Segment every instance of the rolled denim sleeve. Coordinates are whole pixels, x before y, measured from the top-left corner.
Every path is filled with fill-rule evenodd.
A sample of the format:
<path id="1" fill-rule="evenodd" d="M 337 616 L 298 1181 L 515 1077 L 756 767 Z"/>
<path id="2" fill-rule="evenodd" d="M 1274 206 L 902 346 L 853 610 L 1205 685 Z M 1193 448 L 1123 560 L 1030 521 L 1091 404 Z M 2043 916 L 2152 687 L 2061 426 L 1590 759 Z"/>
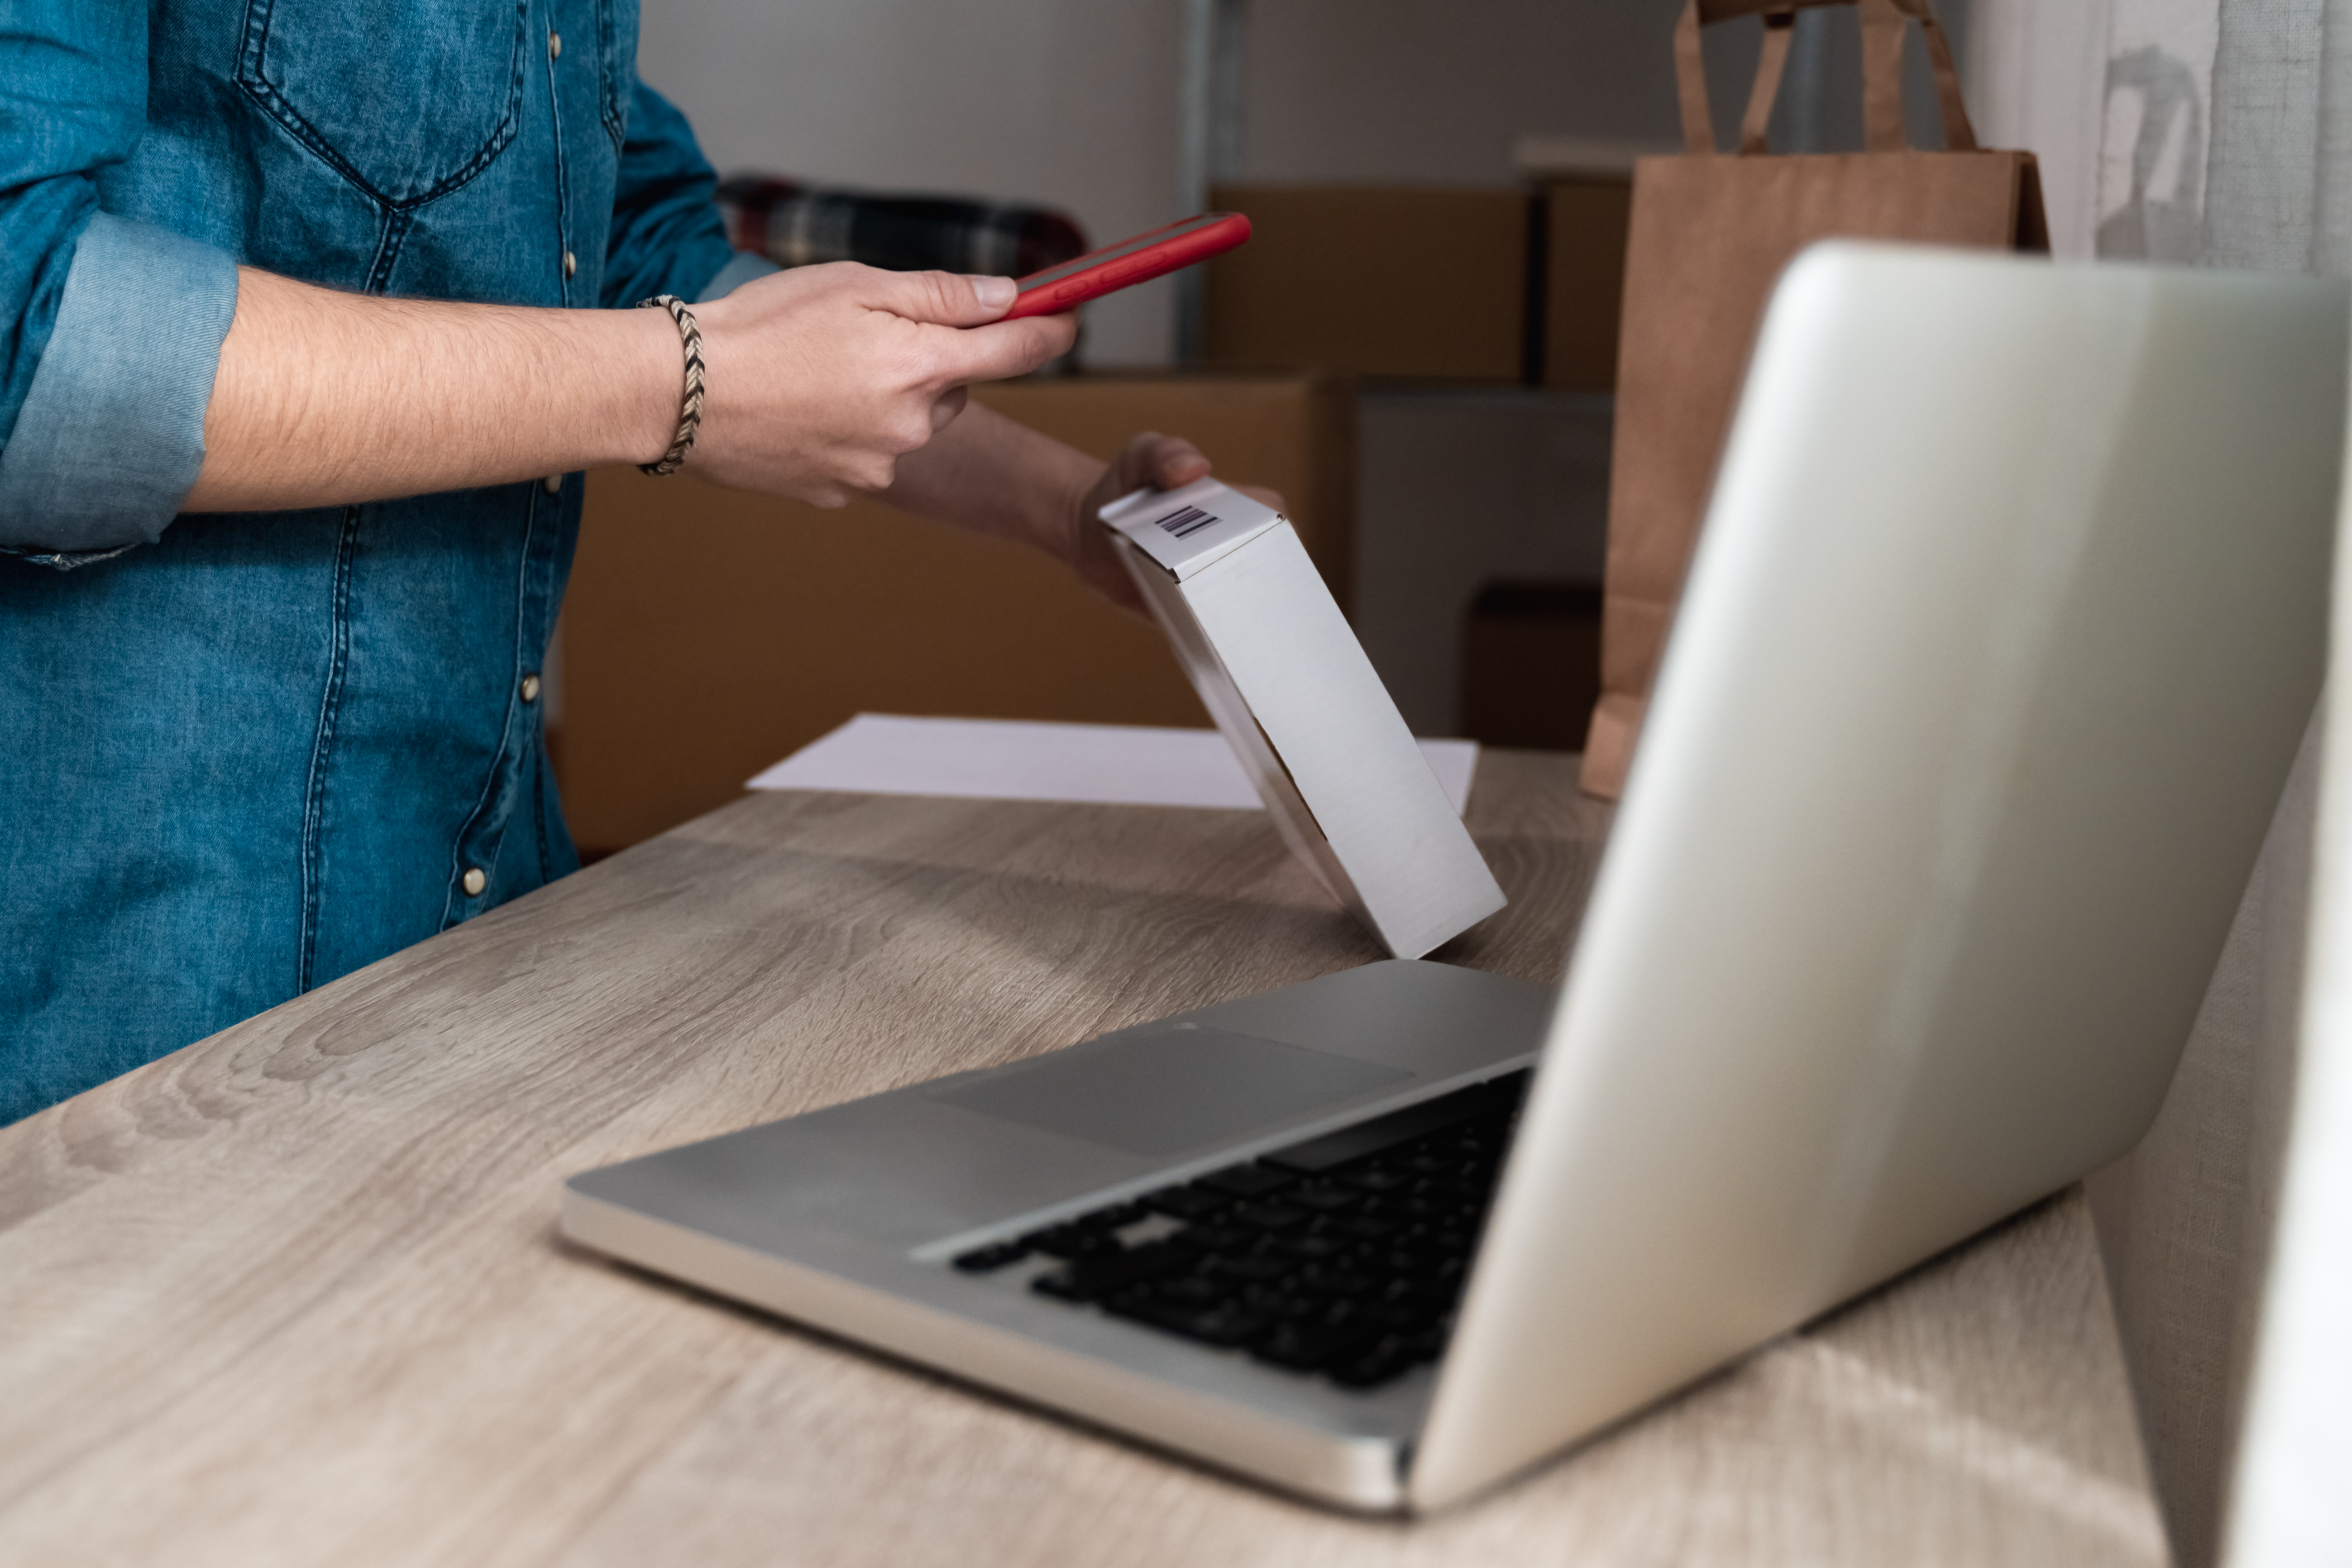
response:
<path id="1" fill-rule="evenodd" d="M 696 297 L 697 303 L 721 298 L 752 279 L 782 270 L 776 263 L 754 252 L 736 251 L 732 258 L 703 288 Z"/>
<path id="2" fill-rule="evenodd" d="M 685 115 L 654 89 L 636 80 L 632 90 L 600 299 L 606 307 L 627 307 L 661 292 L 697 301 L 716 298 L 751 278 L 778 269 L 763 258 L 733 250 L 716 201 L 717 175 L 702 154 Z"/>
<path id="3" fill-rule="evenodd" d="M 235 264 L 224 252 L 151 226 L 100 212 L 95 182 L 100 170 L 126 157 L 146 127 L 148 7 L 118 0 L 17 0 L 0 26 L 0 548 L 58 563 L 158 539 L 194 481 L 203 460 L 203 417 L 236 297 Z"/>

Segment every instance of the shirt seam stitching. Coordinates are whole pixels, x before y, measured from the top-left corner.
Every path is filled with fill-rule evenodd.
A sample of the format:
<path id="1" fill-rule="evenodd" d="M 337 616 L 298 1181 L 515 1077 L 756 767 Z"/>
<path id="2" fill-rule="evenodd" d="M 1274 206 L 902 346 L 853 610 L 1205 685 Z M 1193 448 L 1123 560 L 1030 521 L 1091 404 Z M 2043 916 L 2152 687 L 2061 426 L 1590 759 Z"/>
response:
<path id="1" fill-rule="evenodd" d="M 302 893 L 296 994 L 305 994 L 311 988 L 321 894 L 320 861 L 323 835 L 323 796 L 348 662 L 350 633 L 349 614 L 350 585 L 361 507 L 346 508 L 337 550 L 331 636 L 331 653 L 305 788 L 301 869 Z"/>
<path id="2" fill-rule="evenodd" d="M 520 706 L 515 671 L 520 670 L 528 630 L 525 611 L 529 597 L 534 544 L 540 533 L 541 497 L 534 492 L 526 507 L 526 519 L 515 584 L 515 629 L 507 690 L 506 710 L 499 744 L 478 800 L 462 826 L 452 851 L 450 893 L 446 897 L 441 929 L 449 930 L 458 905 L 468 846 L 483 830 L 501 796 L 509 791 L 508 775 L 517 759 L 516 721 Z M 485 879 L 482 894 L 466 896 L 463 901 L 469 904 L 490 894 L 506 837 L 502 826 L 498 843 L 479 865 Z M 512 801 L 500 821 L 511 816 Z"/>

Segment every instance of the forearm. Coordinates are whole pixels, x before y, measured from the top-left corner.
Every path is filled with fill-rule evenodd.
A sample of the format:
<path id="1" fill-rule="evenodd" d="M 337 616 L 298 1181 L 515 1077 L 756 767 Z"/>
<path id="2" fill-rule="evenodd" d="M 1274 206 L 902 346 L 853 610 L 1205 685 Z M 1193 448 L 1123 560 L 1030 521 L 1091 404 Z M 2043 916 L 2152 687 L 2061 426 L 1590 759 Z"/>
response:
<path id="1" fill-rule="evenodd" d="M 1151 432 L 1139 433 L 1108 465 L 975 404 L 939 433 L 928 446 L 900 459 L 895 480 L 881 496 L 904 510 L 1037 548 L 1068 563 L 1081 581 L 1122 607 L 1145 614 L 1141 599 L 1108 531 L 1098 523 L 1096 510 L 1139 487 L 1174 489 L 1208 476 L 1212 465 L 1189 441 Z"/>
<path id="2" fill-rule="evenodd" d="M 185 510 L 272 510 L 333 504 L 518 480 L 606 463 L 658 459 L 675 430 L 683 376 L 679 336 L 666 312 L 648 310 L 559 310 L 377 298 L 323 289 L 250 268 L 240 268 L 237 302 L 204 422 L 205 458 Z"/>
<path id="3" fill-rule="evenodd" d="M 1104 471 L 1105 464 L 974 402 L 923 447 L 899 459 L 895 480 L 881 497 L 897 508 L 931 520 L 1026 544 L 1066 560 L 1070 555 L 1072 529 L 1084 498 Z"/>
<path id="4" fill-rule="evenodd" d="M 676 432 L 683 384 L 682 345 L 667 313 L 647 310 L 555 310 L 342 295 L 247 269 L 205 418 L 205 463 L 184 510 L 266 510 L 322 505 L 509 481 L 606 463 L 659 459 Z M 892 273 L 840 263 L 759 277 L 721 299 L 697 306 L 708 390 L 690 464 L 715 482 L 837 505 L 852 492 L 889 487 L 899 459 L 928 443 L 966 384 L 1022 374 L 1068 348 L 1075 329 L 1066 317 L 998 321 L 1015 294 L 1010 279 Z"/>

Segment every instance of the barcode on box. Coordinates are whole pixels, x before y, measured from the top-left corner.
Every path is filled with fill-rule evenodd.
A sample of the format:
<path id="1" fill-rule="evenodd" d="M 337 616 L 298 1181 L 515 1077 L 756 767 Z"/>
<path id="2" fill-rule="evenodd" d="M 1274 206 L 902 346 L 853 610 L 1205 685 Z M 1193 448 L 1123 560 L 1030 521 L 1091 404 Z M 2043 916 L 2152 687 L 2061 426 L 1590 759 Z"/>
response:
<path id="1" fill-rule="evenodd" d="M 1157 521 L 1157 525 L 1180 541 L 1220 521 L 1216 516 L 1196 507 L 1187 506 Z"/>

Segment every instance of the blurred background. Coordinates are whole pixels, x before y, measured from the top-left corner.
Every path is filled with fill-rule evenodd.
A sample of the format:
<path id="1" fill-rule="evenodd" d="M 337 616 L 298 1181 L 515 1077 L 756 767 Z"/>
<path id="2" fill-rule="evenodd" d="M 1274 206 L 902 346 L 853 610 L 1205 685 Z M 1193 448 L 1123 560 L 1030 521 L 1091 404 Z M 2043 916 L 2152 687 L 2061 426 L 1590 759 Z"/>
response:
<path id="1" fill-rule="evenodd" d="M 687 110 L 721 174 L 794 182 L 782 206 L 734 216 L 738 243 L 792 262 L 808 254 L 790 204 L 812 189 L 961 197 L 995 213 L 1040 208 L 1102 245 L 1211 205 L 1249 213 L 1253 243 L 1194 273 L 1142 285 L 1088 308 L 1080 351 L 1051 374 L 990 391 L 987 402 L 1103 457 L 1144 427 L 1192 437 L 1232 479 L 1274 485 L 1415 731 L 1560 750 L 1579 748 L 1596 683 L 1618 300 L 1632 159 L 1680 146 L 1671 42 L 1679 0 L 645 0 L 638 70 Z M 552 732 L 573 829 L 589 855 L 609 853 L 730 799 L 746 777 L 863 710 L 1165 724 L 1207 722 L 1156 632 L 1091 601 L 1055 564 L 861 504 L 835 513 L 702 486 L 691 470 L 658 485 L 625 470 L 596 473 L 553 677 Z M 1802 14 L 1773 139 L 1790 152 L 1860 146 L 1858 34 L 1849 8 Z M 1737 124 L 1761 35 L 1752 19 L 1709 28 L 1706 47 L 1717 124 Z M 1966 58 L 1969 6 L 1948 0 L 1938 9 Z M 1928 107 L 1923 59 L 1912 59 L 1915 110 Z M 1937 145 L 1931 113 L 1913 115 L 1920 145 Z"/>

